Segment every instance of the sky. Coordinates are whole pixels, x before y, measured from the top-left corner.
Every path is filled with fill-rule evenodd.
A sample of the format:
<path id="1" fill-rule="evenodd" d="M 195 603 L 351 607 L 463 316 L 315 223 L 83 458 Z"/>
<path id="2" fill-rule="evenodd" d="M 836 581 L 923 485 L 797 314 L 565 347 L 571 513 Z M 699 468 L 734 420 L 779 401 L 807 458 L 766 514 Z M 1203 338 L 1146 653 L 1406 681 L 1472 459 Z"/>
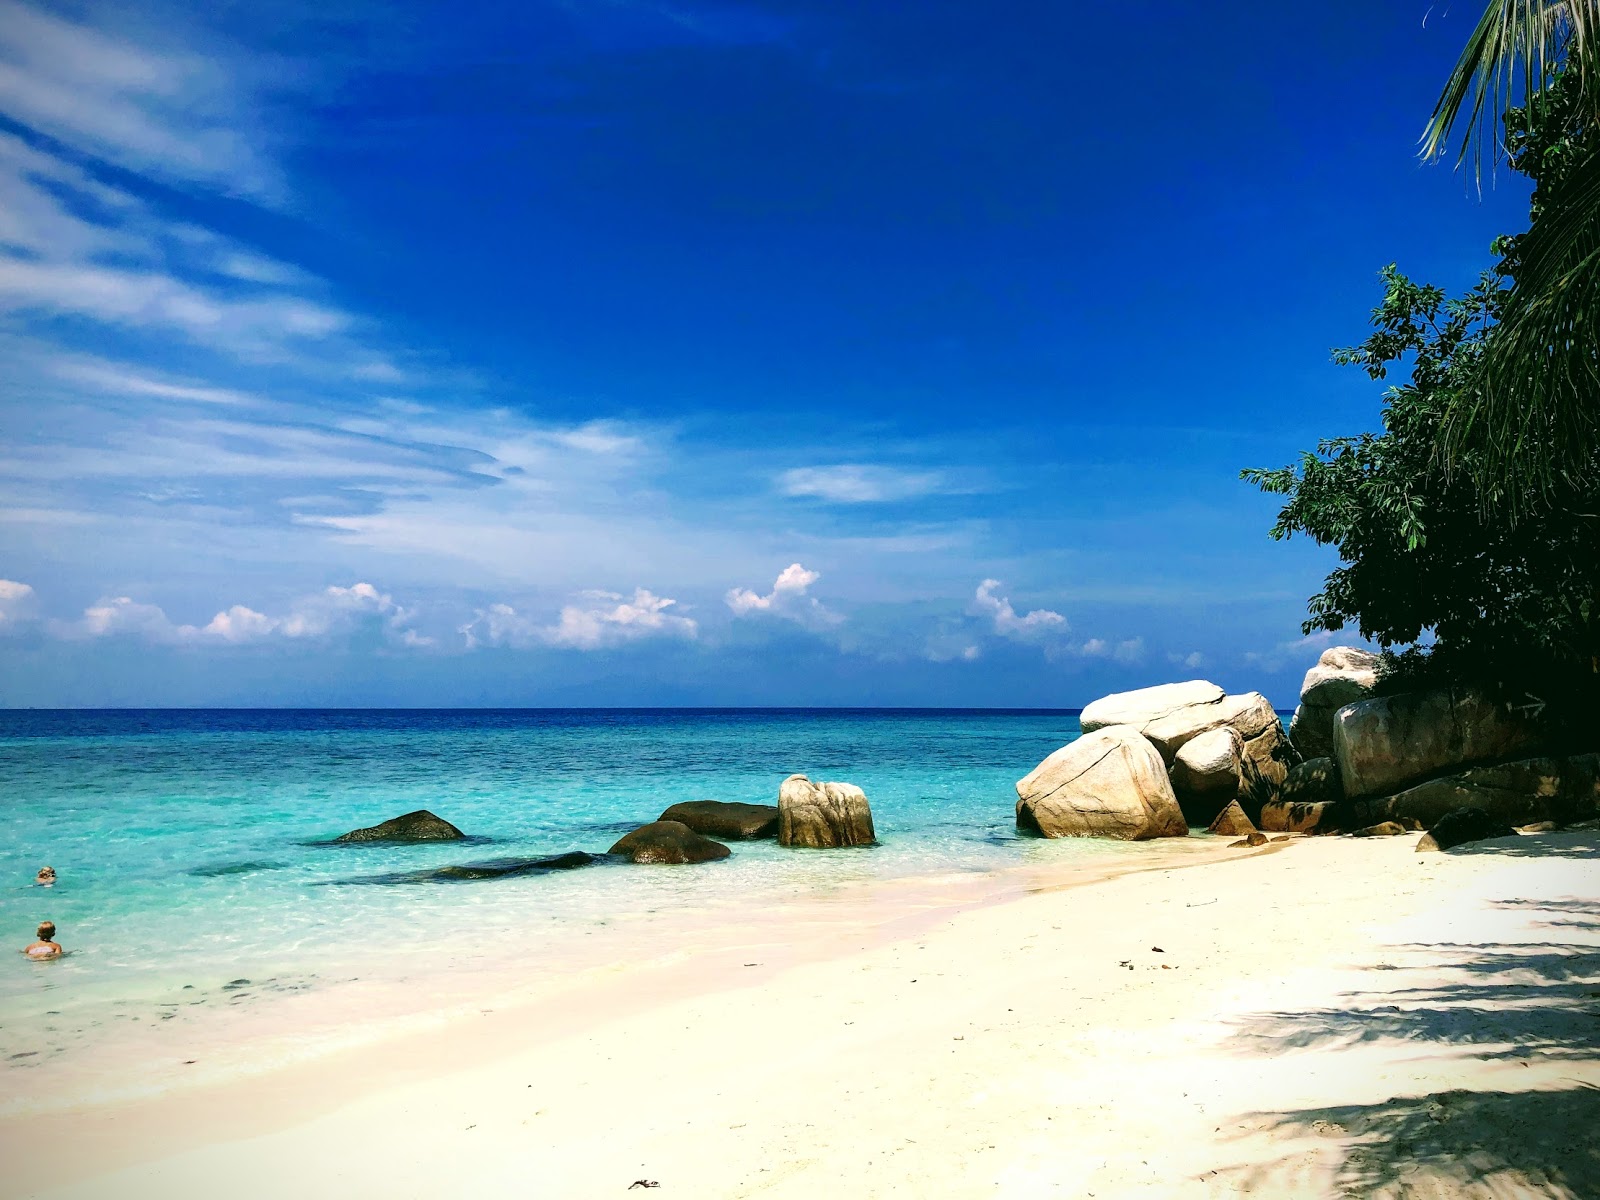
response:
<path id="1" fill-rule="evenodd" d="M 1338 560 L 1332 550 L 1266 536 L 1278 506 L 1237 476 L 1379 424 L 1383 386 L 1330 362 L 1330 348 L 1362 340 L 1383 265 L 1459 290 L 1488 265 L 1492 237 L 1526 226 L 1526 191 L 1416 159 L 1417 136 L 1477 14 L 1474 4 L 1362 0 L 1340 5 L 851 3 L 546 0 L 484 6 L 354 0 L 49 5 L 0 1 L 0 706 L 442 706 L 861 705 L 1078 707 L 1110 691 L 1199 677 L 1291 707 L 1318 652 L 1355 635 L 1302 635 L 1307 600 Z"/>

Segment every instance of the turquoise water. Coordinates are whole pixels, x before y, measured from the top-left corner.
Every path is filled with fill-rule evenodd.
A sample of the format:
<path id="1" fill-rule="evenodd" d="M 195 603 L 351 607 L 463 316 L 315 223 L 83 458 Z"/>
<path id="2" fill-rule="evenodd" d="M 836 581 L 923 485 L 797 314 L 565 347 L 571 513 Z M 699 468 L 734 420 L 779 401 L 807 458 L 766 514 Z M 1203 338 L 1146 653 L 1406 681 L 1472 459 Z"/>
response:
<path id="1" fill-rule="evenodd" d="M 1014 781 L 1079 731 L 1072 712 L 770 711 L 0 712 L 0 874 L 4 933 L 20 950 L 41 918 L 55 921 L 70 958 L 41 966 L 16 957 L 0 971 L 0 1059 L 32 1051 L 41 1038 L 58 1050 L 111 1020 L 162 1020 L 180 1007 L 260 996 L 264 979 L 286 992 L 382 967 L 395 978 L 443 953 L 464 961 L 556 959 L 560 945 L 647 914 L 731 911 L 878 882 L 1130 852 L 1121 844 L 1019 840 L 1014 829 Z M 601 866 L 566 872 L 470 882 L 397 885 L 361 881 L 415 868 L 606 849 L 623 833 L 680 800 L 711 799 L 774 803 L 779 782 L 791 772 L 859 784 L 869 796 L 881 845 L 872 849 L 797 852 L 768 842 L 734 843 L 732 859 L 694 867 Z M 322 844 L 341 833 L 427 807 L 480 840 L 471 845 L 343 846 Z M 31 886 L 37 868 L 49 862 L 60 874 L 53 889 Z"/>

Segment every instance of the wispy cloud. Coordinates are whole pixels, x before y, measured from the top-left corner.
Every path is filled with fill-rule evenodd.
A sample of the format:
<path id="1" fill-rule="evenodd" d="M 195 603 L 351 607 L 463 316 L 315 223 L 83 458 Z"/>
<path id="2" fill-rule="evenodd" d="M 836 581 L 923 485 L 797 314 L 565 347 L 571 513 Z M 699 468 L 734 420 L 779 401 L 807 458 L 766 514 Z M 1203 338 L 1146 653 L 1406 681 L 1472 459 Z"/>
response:
<path id="1" fill-rule="evenodd" d="M 253 71 L 244 56 L 221 60 L 218 46 L 207 53 L 136 43 L 15 0 L 0 0 L 0 111 L 82 154 L 172 182 L 201 184 L 234 194 L 277 199 L 285 187 L 279 173 L 257 148 L 269 140 L 247 87 Z"/>
<path id="2" fill-rule="evenodd" d="M 876 503 L 909 499 L 928 495 L 944 490 L 945 480 L 941 472 L 919 471 L 883 465 L 846 463 L 834 465 L 792 468 L 778 476 L 778 490 L 788 497 L 809 497 L 840 504 Z"/>
<path id="3" fill-rule="evenodd" d="M 795 561 L 778 574 L 769 592 L 761 594 L 747 588 L 735 588 L 726 593 L 725 602 L 736 617 L 764 614 L 792 621 L 805 627 L 818 630 L 836 626 L 844 620 L 842 616 L 828 609 L 816 598 L 807 594 L 811 586 L 821 578 L 819 573 L 805 568 Z"/>

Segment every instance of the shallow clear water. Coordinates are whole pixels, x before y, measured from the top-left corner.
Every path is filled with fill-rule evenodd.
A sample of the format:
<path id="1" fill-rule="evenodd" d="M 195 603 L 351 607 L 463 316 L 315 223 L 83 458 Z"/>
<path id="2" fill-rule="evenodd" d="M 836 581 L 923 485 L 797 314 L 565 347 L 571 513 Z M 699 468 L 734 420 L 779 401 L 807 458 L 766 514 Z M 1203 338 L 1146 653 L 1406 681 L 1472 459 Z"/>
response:
<path id="1" fill-rule="evenodd" d="M 272 989 L 290 992 L 378 970 L 395 979 L 444 953 L 461 962 L 520 959 L 558 964 L 576 938 L 654 913 L 735 911 L 891 879 L 991 870 L 1039 859 L 1064 862 L 1129 853 L 1124 844 L 1018 839 L 1013 823 L 1015 781 L 1079 730 L 1070 711 L 589 711 L 160 712 L 0 713 L 0 929 L 20 950 L 41 918 L 56 921 L 68 959 L 35 965 L 17 955 L 0 970 L 0 1059 L 34 1051 L 42 1039 L 58 1050 L 114 1021 L 160 1021 L 202 1003 L 234 1003 Z M 770 842 L 734 843 L 732 859 L 693 867 L 600 866 L 565 872 L 462 883 L 387 885 L 353 881 L 416 868 L 607 849 L 622 833 L 680 800 L 711 799 L 774 803 L 779 781 L 795 772 L 860 784 L 872 804 L 880 847 L 835 851 L 783 851 Z M 484 843 L 376 846 L 322 844 L 341 832 L 427 807 Z M 60 873 L 55 888 L 32 887 L 34 872 L 47 862 Z"/>

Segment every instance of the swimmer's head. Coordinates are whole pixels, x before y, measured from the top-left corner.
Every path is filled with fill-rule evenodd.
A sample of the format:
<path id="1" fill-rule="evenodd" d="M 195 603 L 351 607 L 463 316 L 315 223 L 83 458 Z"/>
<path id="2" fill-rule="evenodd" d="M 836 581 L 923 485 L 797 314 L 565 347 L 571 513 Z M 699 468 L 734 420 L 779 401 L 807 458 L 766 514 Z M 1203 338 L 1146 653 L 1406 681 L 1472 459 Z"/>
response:
<path id="1" fill-rule="evenodd" d="M 37 933 L 38 939 L 42 941 L 53 941 L 56 933 L 56 928 L 53 922 L 45 921 L 38 926 Z"/>
<path id="2" fill-rule="evenodd" d="M 51 866 L 47 865 L 39 869 L 36 877 L 38 881 L 54 881 L 56 877 L 56 870 Z"/>

